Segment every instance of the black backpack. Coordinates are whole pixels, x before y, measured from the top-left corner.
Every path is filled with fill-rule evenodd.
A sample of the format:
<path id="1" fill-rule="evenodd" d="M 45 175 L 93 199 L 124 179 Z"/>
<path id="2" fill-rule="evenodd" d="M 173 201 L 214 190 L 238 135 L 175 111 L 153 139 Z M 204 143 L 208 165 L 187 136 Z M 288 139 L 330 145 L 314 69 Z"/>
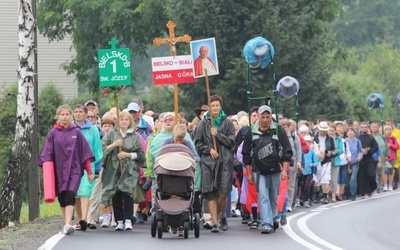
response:
<path id="1" fill-rule="evenodd" d="M 263 175 L 267 175 L 276 173 L 280 173 L 281 169 L 282 147 L 279 141 L 276 129 L 270 129 L 260 135 L 254 135 L 251 128 L 252 144 L 253 152 L 252 156 L 253 160 L 253 164 L 258 171 Z"/>

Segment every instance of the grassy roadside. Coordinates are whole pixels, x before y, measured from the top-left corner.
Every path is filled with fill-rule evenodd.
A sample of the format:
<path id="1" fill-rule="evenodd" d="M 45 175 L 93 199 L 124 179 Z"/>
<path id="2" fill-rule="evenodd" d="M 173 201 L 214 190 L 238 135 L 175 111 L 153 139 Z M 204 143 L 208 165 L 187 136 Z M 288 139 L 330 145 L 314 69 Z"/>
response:
<path id="1" fill-rule="evenodd" d="M 39 217 L 42 218 L 53 217 L 51 216 L 61 215 L 61 209 L 58 202 L 56 201 L 52 203 L 46 203 L 42 202 L 40 205 L 40 212 Z M 25 223 L 29 222 L 29 204 L 27 203 L 23 203 L 21 210 L 20 221 L 20 223 Z"/>

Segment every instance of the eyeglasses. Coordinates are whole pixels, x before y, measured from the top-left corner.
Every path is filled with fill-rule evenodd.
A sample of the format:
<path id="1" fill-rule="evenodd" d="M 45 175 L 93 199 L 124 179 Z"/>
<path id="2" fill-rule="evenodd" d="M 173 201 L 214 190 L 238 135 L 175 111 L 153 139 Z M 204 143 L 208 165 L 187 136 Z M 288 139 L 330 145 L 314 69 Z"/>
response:
<path id="1" fill-rule="evenodd" d="M 174 119 L 175 118 L 166 118 L 168 119 L 164 119 L 164 123 L 172 122 Z"/>

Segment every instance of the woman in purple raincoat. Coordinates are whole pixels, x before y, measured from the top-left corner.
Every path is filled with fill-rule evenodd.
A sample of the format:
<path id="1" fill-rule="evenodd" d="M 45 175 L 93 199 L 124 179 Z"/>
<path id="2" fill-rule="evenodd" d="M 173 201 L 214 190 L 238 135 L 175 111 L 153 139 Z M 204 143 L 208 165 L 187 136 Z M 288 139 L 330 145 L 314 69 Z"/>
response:
<path id="1" fill-rule="evenodd" d="M 74 232 L 74 228 L 70 225 L 75 205 L 75 199 L 84 169 L 88 172 L 88 178 L 91 183 L 94 178 L 91 168 L 91 163 L 94 159 L 92 152 L 88 144 L 81 131 L 72 124 L 72 109 L 67 105 L 63 105 L 58 108 L 56 113 L 57 121 L 52 130 L 48 133 L 43 147 L 38 160 L 38 165 L 42 167 L 45 162 L 51 162 L 54 164 L 55 176 L 55 192 L 58 197 L 65 223 L 62 233 L 69 235 Z"/>

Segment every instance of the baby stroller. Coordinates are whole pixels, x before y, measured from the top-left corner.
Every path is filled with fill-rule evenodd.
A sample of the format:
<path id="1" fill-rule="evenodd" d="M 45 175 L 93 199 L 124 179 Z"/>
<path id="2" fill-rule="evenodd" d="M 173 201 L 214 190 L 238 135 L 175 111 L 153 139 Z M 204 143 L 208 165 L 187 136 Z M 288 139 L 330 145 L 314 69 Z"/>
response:
<path id="1" fill-rule="evenodd" d="M 157 184 L 158 186 L 155 199 L 155 205 L 157 212 L 152 212 L 151 229 L 151 236 L 155 237 L 157 231 L 158 238 L 162 238 L 163 233 L 165 228 L 170 227 L 183 229 L 183 236 L 187 240 L 189 230 L 194 230 L 195 237 L 198 238 L 200 234 L 200 215 L 197 213 L 193 215 L 194 188 L 193 187 L 196 164 L 190 149 L 181 144 L 169 144 L 162 147 L 155 161 L 154 167 L 157 175 Z"/>

